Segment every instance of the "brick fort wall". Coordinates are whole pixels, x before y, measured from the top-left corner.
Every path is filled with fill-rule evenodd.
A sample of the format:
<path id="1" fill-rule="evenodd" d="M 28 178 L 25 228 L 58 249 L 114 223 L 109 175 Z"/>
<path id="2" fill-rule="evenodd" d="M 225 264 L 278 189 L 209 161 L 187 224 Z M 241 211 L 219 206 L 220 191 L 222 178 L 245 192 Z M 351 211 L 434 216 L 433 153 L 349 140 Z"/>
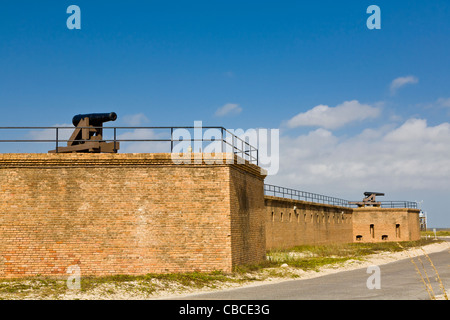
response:
<path id="1" fill-rule="evenodd" d="M 82 275 L 139 274 L 222 270 L 229 273 L 236 265 L 254 264 L 263 261 L 267 250 L 288 248 L 299 245 L 363 242 L 420 240 L 419 210 L 413 209 L 360 208 L 356 209 L 268 196 L 264 196 L 264 175 L 259 167 L 248 163 L 238 164 L 232 154 L 191 154 L 185 164 L 175 164 L 170 154 L 0 154 L 0 279 L 39 275 L 67 276 L 68 268 L 75 265 L 79 267 Z"/>
<path id="2" fill-rule="evenodd" d="M 7 278 L 40 275 L 66 275 L 68 266 L 79 265 L 82 275 L 135 274 L 221 270 L 230 272 L 236 264 L 248 264 L 260 262 L 265 256 L 265 242 L 263 189 L 264 175 L 260 175 L 260 168 L 250 164 L 212 164 L 204 159 L 198 164 L 174 164 L 170 154 L 0 154 L 0 277 Z"/>
<path id="3" fill-rule="evenodd" d="M 399 208 L 391 208 L 363 207 L 353 209 L 353 236 L 354 242 L 370 242 L 393 241 L 411 241 L 420 239 L 419 209 Z"/>
<path id="4" fill-rule="evenodd" d="M 267 249 L 283 249 L 306 244 L 315 244 L 348 243 L 352 242 L 352 209 L 344 207 L 281 198 L 270 196 L 265 196 L 266 210 L 266 241 Z"/>

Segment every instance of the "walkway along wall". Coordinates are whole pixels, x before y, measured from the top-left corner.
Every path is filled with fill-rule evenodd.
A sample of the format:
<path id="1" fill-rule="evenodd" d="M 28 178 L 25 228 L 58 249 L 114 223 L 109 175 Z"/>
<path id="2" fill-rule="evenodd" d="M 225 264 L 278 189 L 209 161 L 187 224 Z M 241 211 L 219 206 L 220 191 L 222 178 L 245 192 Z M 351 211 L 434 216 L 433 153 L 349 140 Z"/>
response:
<path id="1" fill-rule="evenodd" d="M 37 275 L 66 275 L 68 266 L 79 265 L 82 275 L 134 274 L 221 270 L 230 272 L 236 264 L 250 264 L 259 262 L 265 258 L 264 199 L 263 189 L 264 177 L 257 166 L 249 164 L 211 164 L 206 154 L 200 164 L 174 164 L 169 154 L 0 154 L 0 278 L 7 278 Z M 218 157 L 225 158 L 232 155 L 223 154 Z"/>

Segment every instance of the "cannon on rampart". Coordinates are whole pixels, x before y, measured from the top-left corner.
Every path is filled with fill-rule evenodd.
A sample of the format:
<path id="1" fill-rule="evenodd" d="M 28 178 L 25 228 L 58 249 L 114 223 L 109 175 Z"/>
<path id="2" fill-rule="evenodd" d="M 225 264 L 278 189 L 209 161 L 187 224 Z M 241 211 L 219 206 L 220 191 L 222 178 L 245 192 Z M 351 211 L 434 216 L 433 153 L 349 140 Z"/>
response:
<path id="1" fill-rule="evenodd" d="M 84 153 L 88 152 L 93 153 L 117 153 L 120 146 L 118 141 L 110 142 L 103 141 L 103 123 L 117 120 L 117 114 L 113 112 L 110 113 L 103 113 L 81 114 L 74 116 L 72 120 L 73 125 L 76 127 L 68 141 L 66 147 L 58 147 L 57 150 L 52 150 L 48 153 Z"/>

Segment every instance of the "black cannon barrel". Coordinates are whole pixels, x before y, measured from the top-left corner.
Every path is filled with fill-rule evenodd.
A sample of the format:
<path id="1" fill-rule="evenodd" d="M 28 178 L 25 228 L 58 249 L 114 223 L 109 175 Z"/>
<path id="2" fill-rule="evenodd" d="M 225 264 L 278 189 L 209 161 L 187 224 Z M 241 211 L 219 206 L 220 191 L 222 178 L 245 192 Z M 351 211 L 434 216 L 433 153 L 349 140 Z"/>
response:
<path id="1" fill-rule="evenodd" d="M 375 194 L 377 196 L 382 196 L 386 195 L 384 193 L 376 192 L 369 192 L 368 191 L 364 192 L 365 197 L 366 196 L 369 196 L 373 194 Z"/>
<path id="2" fill-rule="evenodd" d="M 80 121 L 85 118 L 89 118 L 89 124 L 92 126 L 101 126 L 103 122 L 114 121 L 117 119 L 117 115 L 114 111 L 110 113 L 101 113 L 81 114 L 75 115 L 72 120 L 73 126 L 77 126 Z"/>

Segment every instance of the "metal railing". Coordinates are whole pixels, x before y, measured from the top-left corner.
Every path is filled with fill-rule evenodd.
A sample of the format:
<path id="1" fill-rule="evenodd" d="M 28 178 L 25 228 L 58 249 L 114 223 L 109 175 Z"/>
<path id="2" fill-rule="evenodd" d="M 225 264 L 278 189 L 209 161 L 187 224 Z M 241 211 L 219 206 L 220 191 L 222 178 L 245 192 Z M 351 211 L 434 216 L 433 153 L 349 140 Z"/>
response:
<path id="1" fill-rule="evenodd" d="M 264 194 L 270 196 L 312 202 L 339 206 L 351 208 L 359 207 L 355 204 L 350 204 L 350 201 L 344 199 L 332 197 L 320 194 L 313 193 L 282 187 L 268 184 L 264 184 Z M 381 201 L 381 208 L 408 208 L 417 209 L 418 207 L 417 202 L 407 201 Z"/>
<path id="2" fill-rule="evenodd" d="M 264 187 L 264 191 L 265 195 L 291 199 L 312 202 L 333 205 L 347 207 L 354 207 L 354 205 L 349 204 L 348 200 L 337 198 L 319 194 L 292 189 L 273 185 L 265 184 Z"/>
<path id="3" fill-rule="evenodd" d="M 418 205 L 417 202 L 407 201 L 381 201 L 381 207 L 384 208 L 405 208 L 418 209 Z"/>
<path id="4" fill-rule="evenodd" d="M 237 136 L 232 132 L 223 127 L 215 127 L 207 126 L 203 127 L 187 126 L 182 127 L 179 126 L 175 127 L 76 127 L 78 128 L 99 128 L 103 129 L 102 141 L 106 142 L 135 143 L 141 143 L 134 146 L 133 152 L 171 152 L 187 152 L 186 145 L 192 148 L 192 152 L 201 152 L 232 153 L 254 164 L 258 165 L 258 149 L 246 141 Z M 0 127 L 0 144 L 9 143 L 46 143 L 54 146 L 56 153 L 63 143 L 72 142 L 87 142 L 90 140 L 70 140 L 70 136 L 75 127 Z M 13 134 L 11 139 L 4 139 L 10 135 L 8 131 L 28 130 L 21 139 L 17 139 L 17 134 Z M 155 148 L 144 147 L 142 143 L 165 143 L 167 144 L 164 148 L 159 145 Z M 11 153 L 24 153 L 15 151 Z M 130 148 L 125 148 L 125 150 L 130 150 Z M 48 152 L 43 150 L 39 152 Z M 0 152 L 4 153 L 1 149 Z"/>

